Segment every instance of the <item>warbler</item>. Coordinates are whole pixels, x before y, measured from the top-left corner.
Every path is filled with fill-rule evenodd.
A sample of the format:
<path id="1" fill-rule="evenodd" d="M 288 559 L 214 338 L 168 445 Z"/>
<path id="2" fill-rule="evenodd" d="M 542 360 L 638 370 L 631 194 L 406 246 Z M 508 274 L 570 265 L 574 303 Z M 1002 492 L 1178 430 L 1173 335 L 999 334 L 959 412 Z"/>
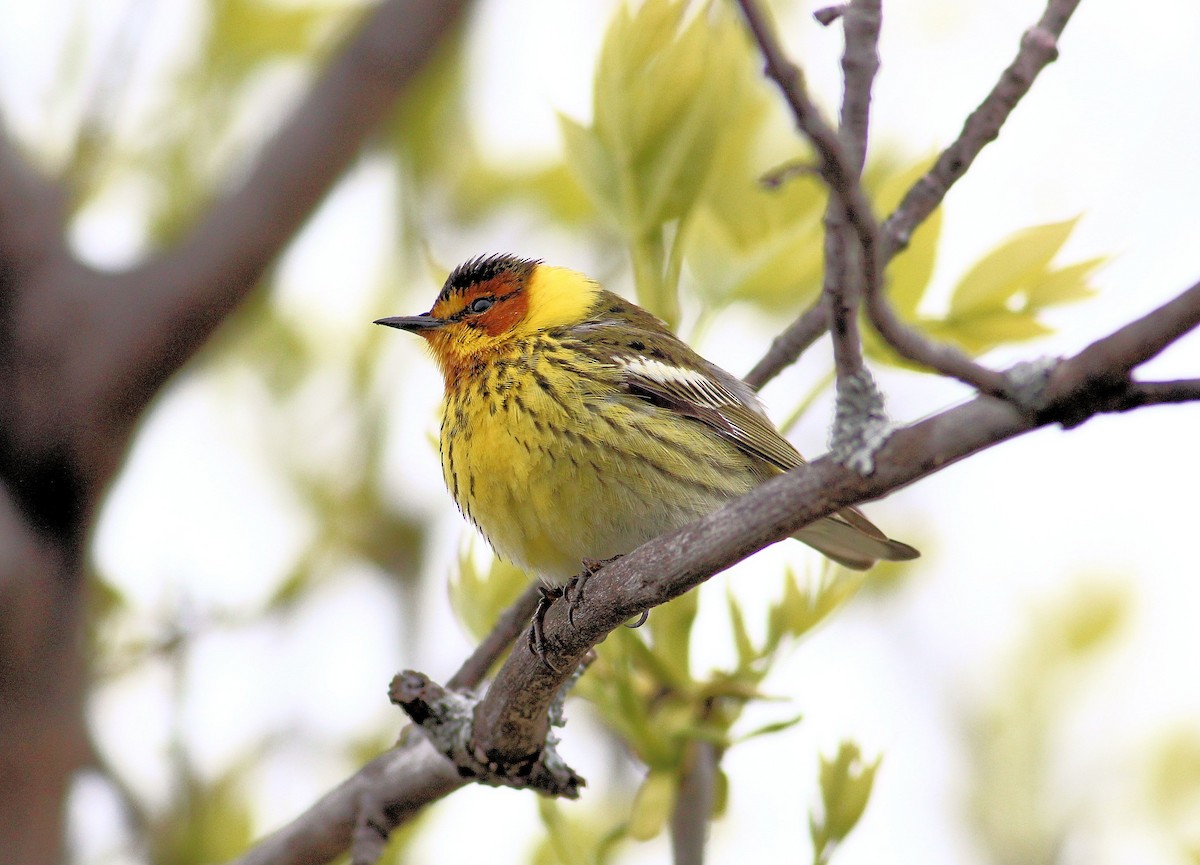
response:
<path id="1" fill-rule="evenodd" d="M 379 319 L 375 323 L 416 333 L 427 342 L 445 380 L 439 451 L 445 482 L 461 511 L 499 555 L 559 587 L 581 571 L 581 562 L 608 560 L 707 514 L 769 478 L 804 463 L 800 454 L 776 429 L 750 386 L 697 354 L 656 317 L 578 272 L 506 254 L 477 257 L 453 269 L 428 313 Z M 915 548 L 887 537 L 855 508 L 846 508 L 798 531 L 795 537 L 848 568 L 866 569 L 879 560 L 908 560 L 920 555 Z"/>

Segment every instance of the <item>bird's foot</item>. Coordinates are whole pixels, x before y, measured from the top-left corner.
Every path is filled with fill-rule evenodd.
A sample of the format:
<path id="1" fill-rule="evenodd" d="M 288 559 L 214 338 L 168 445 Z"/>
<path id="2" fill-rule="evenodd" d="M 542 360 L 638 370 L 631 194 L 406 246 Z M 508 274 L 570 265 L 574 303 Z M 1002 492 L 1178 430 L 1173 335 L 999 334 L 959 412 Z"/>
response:
<path id="1" fill-rule="evenodd" d="M 544 631 L 544 622 L 545 616 L 555 601 L 565 595 L 565 587 L 538 584 L 539 598 L 533 615 L 527 639 L 529 651 L 538 658 L 549 668 L 557 673 L 562 671 L 546 658 L 546 643 Z"/>
<path id="2" fill-rule="evenodd" d="M 574 628 L 574 616 L 577 606 L 583 600 L 585 584 L 592 575 L 622 556 L 618 555 L 607 559 L 600 560 L 585 558 L 581 560 L 583 570 L 567 582 L 562 590 L 563 597 L 568 601 L 568 620 Z"/>

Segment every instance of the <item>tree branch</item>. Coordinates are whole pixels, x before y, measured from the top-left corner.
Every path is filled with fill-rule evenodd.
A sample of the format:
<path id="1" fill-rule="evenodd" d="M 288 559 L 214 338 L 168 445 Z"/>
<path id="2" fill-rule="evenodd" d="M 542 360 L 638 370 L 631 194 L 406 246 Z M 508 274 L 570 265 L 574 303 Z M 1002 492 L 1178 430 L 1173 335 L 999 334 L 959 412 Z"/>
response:
<path id="1" fill-rule="evenodd" d="M 555 694 L 594 645 L 633 616 L 680 595 L 760 549 L 792 535 L 797 529 L 844 507 L 879 498 L 977 452 L 1046 425 L 1075 426 L 1097 413 L 1129 410 L 1137 400 L 1169 402 L 1200 397 L 1200 379 L 1146 384 L 1130 381 L 1131 370 L 1200 324 L 1200 286 L 1198 282 L 1174 299 L 1058 364 L 1050 374 L 1046 408 L 1033 415 L 1005 401 L 983 396 L 896 431 L 876 454 L 876 471 L 868 477 L 844 467 L 827 456 L 771 480 L 706 517 L 644 545 L 591 575 L 586 592 L 569 622 L 565 603 L 552 606 L 544 624 L 551 669 L 518 643 L 475 711 L 474 749 L 477 754 L 507 762 L 533 759 L 540 753 L 548 728 L 548 707 Z M 414 740 L 374 761 L 289 826 L 267 839 L 236 863 L 243 865 L 325 862 L 346 849 L 365 790 L 382 803 L 390 825 L 398 825 L 426 805 L 465 783 L 445 758 L 428 752 Z M 304 851 L 304 843 L 319 845 L 320 855 Z M 408 748 L 418 749 L 422 757 L 408 756 Z"/>
<path id="2" fill-rule="evenodd" d="M 27 448 L 47 440 L 59 443 L 102 484 L 116 468 L 133 425 L 162 384 L 189 359 L 254 287 L 309 214 L 359 152 L 368 135 L 384 120 L 400 92 L 421 68 L 464 7 L 467 0 L 385 0 L 374 8 L 316 81 L 304 100 L 264 147 L 241 187 L 213 206 L 183 241 L 128 273 L 100 274 L 71 260 L 49 278 L 24 284 L 19 326 L 22 377 L 19 440 Z M 63 416 L 80 419 L 69 430 L 61 430 Z"/>
<path id="3" fill-rule="evenodd" d="M 717 769 L 719 762 L 719 750 L 712 741 L 694 740 L 688 743 L 685 764 L 670 824 L 674 865 L 703 865 L 709 824 L 712 818 L 716 795 Z"/>
<path id="4" fill-rule="evenodd" d="M 958 138 L 944 150 L 928 173 L 913 186 L 884 224 L 885 258 L 889 259 L 907 246 L 913 232 L 940 204 L 951 186 L 965 174 L 984 147 L 998 137 L 1000 130 L 1017 104 L 1029 90 L 1038 73 L 1058 57 L 1057 40 L 1081 0 L 1050 0 L 1039 22 L 1024 34 L 1017 54 L 983 102 L 968 117 Z"/>
<path id="5" fill-rule="evenodd" d="M 1121 403 L 1120 410 L 1129 410 L 1149 405 L 1200 401 L 1200 379 L 1147 382 L 1133 382 L 1128 389 Z"/>
<path id="6" fill-rule="evenodd" d="M 12 292 L 22 278 L 48 257 L 63 248 L 62 231 L 65 212 L 65 196 L 62 189 L 37 171 L 20 152 L 11 137 L 0 126 L 0 300 Z"/>
<path id="7" fill-rule="evenodd" d="M 853 245 L 853 235 L 846 223 L 847 216 L 844 202 L 839 196 L 832 196 L 827 205 L 825 217 L 825 271 L 822 293 L 828 309 L 828 325 L 833 338 L 833 352 L 839 387 L 863 372 L 862 341 L 858 326 L 858 312 L 866 279 L 862 271 L 868 264 Z M 842 61 L 844 88 L 839 133 L 848 167 L 858 181 L 864 164 L 868 139 L 871 90 L 879 64 L 877 49 L 881 19 L 880 0 L 852 0 L 843 12 L 845 46 Z"/>
<path id="8" fill-rule="evenodd" d="M 107 379 L 120 384 L 116 397 L 132 408 L 141 406 L 173 372 L 183 364 L 255 285 L 291 237 L 359 153 L 364 142 L 389 114 L 399 94 L 425 64 L 466 4 L 464 0 L 384 0 L 366 16 L 353 36 L 316 81 L 302 103 L 265 146 L 241 188 L 213 206 L 182 244 L 120 279 L 134 282 L 125 296 L 106 306 L 108 321 L 97 332 L 104 335 Z"/>
<path id="9" fill-rule="evenodd" d="M 322 865 L 335 859 L 350 849 L 366 803 L 388 803 L 379 812 L 394 826 L 413 818 L 423 807 L 466 785 L 467 780 L 459 776 L 450 762 L 436 750 L 423 735 L 413 735 L 400 745 L 376 758 L 320 800 L 301 817 L 261 841 L 231 865 Z"/>
<path id="10" fill-rule="evenodd" d="M 1057 41 L 1080 0 L 1050 0 L 1039 22 L 1023 37 L 1018 54 L 980 106 L 969 116 L 958 138 L 942 153 L 932 169 L 915 184 L 882 227 L 881 267 L 907 246 L 913 231 L 938 207 L 952 185 L 961 178 L 984 147 L 998 136 L 1000 129 L 1040 71 L 1057 57 Z M 980 366 L 953 347 L 933 345 L 898 319 L 876 284 L 876 289 L 866 288 L 868 311 L 877 329 L 902 355 L 974 386 L 982 392 L 1007 397 L 1005 377 Z M 779 338 L 753 371 L 757 388 L 795 360 L 817 337 L 805 343 L 794 338 L 782 343 Z M 847 6 L 838 6 L 837 14 L 846 14 Z M 803 331 L 817 323 L 810 319 Z M 801 329 L 799 321 L 790 329 Z M 742 3 L 744 10 L 753 3 Z"/>
<path id="11" fill-rule="evenodd" d="M 328 862 L 353 847 L 360 858 L 370 849 L 370 842 L 360 840 L 363 833 L 375 832 L 375 840 L 384 839 L 423 807 L 469 782 L 414 726 L 402 733 L 400 744 L 370 762 L 287 825 L 258 843 L 250 852 L 230 865 L 305 865 Z M 493 629 L 447 683 L 447 689 L 466 690 L 477 688 L 493 665 L 527 628 L 539 594 L 533 584 L 501 615 Z"/>
<path id="12" fill-rule="evenodd" d="M 784 331 L 774 338 L 768 350 L 744 378 L 745 383 L 758 390 L 792 363 L 822 336 L 828 327 L 828 311 L 822 296 Z"/>
<path id="13" fill-rule="evenodd" d="M 841 62 L 843 73 L 844 88 L 840 122 L 840 131 L 842 143 L 852 164 L 860 175 L 864 165 L 869 137 L 869 115 L 873 83 L 879 68 L 878 44 L 882 17 L 881 0 L 852 0 L 843 11 L 843 27 L 845 35 L 845 47 Z"/>

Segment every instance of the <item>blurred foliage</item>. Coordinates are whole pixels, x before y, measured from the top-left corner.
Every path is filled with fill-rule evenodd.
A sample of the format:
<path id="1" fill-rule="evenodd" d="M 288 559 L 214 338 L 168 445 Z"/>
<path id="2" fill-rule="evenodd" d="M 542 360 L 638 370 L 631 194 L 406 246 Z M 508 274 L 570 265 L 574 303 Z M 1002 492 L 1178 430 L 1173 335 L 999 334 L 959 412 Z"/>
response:
<path id="1" fill-rule="evenodd" d="M 1155 745 L 1149 761 L 1148 798 L 1152 813 L 1183 861 L 1194 863 L 1200 862 L 1200 735 L 1197 731 L 1200 727 L 1194 720 L 1187 725 L 1167 731 Z"/>
<path id="2" fill-rule="evenodd" d="M 449 582 L 451 604 L 467 632 L 477 641 L 482 639 L 492 628 L 500 614 L 511 605 L 529 584 L 529 576 L 512 564 L 488 555 L 489 565 L 485 570 L 476 565 L 474 536 L 460 551 L 457 566 Z"/>
<path id="3" fill-rule="evenodd" d="M 499 208 L 518 203 L 535 208 L 557 224 L 580 226 L 594 217 L 592 206 L 566 165 L 560 161 L 546 166 L 502 165 L 492 161 L 476 139 L 471 121 L 464 52 L 464 34 L 462 30 L 446 41 L 404 95 L 387 129 L 388 143 L 398 156 L 402 171 L 424 201 L 424 209 L 444 207 L 450 219 L 469 224 L 490 217 Z M 411 214 L 412 206 L 400 202 L 400 211 Z M 423 220 L 415 219 L 412 228 L 419 231 Z"/>
<path id="4" fill-rule="evenodd" d="M 648 768 L 623 821 L 599 828 L 592 821 L 580 828 L 572 849 L 579 858 L 590 848 L 585 836 L 603 838 L 607 846 L 622 837 L 643 841 L 660 835 L 670 818 L 691 742 L 703 741 L 717 746 L 720 753 L 739 742 L 788 730 L 802 720 L 794 713 L 749 731 L 736 729 L 744 709 L 752 700 L 778 700 L 760 689 L 778 657 L 854 595 L 864 583 L 865 575 L 827 563 L 821 577 L 809 586 L 788 571 L 782 579 L 779 593 L 766 610 L 763 636 L 756 642 L 737 597 L 731 592 L 724 598 L 735 662 L 728 668 L 696 672 L 690 660 L 700 593 L 692 592 L 655 609 L 642 629 L 614 631 L 597 649 L 598 657 L 576 687 L 575 694 L 589 700 L 621 745 Z M 513 566 L 494 560 L 487 572 L 477 567 L 470 549 L 463 552 L 451 590 L 455 608 L 472 632 L 480 636 L 527 584 L 525 576 Z M 815 849 L 828 852 L 850 831 L 865 806 L 874 769 L 844 755 L 820 771 L 824 818 L 813 826 Z M 721 772 L 714 817 L 724 812 L 729 781 Z M 553 832 L 569 831 L 557 811 L 553 811 Z M 605 860 L 561 857 L 560 862 Z"/>
<path id="5" fill-rule="evenodd" d="M 1130 615 L 1130 598 L 1125 590 L 1108 581 L 1090 580 L 1071 587 L 1061 598 L 1034 613 L 1025 640 L 1011 649 L 988 691 L 989 698 L 966 718 L 969 751 L 974 767 L 970 797 L 971 813 L 991 860 L 999 865 L 1051 865 L 1061 860 L 1063 845 L 1076 818 L 1075 809 L 1056 795 L 1052 781 L 1060 738 L 1089 673 L 1113 644 Z"/>
<path id="6" fill-rule="evenodd" d="M 297 94 L 309 76 L 358 18 L 359 10 L 352 5 L 321 2 L 276 3 L 265 0 L 211 0 L 204 9 L 192 56 L 179 56 L 166 99 L 156 105 L 131 134 L 119 134 L 123 94 L 118 85 L 138 61 L 143 45 L 108 56 L 102 87 L 95 88 L 79 122 L 75 144 L 63 169 L 77 207 L 85 205 L 108 184 L 132 177 L 146 181 L 153 191 L 145 217 L 151 237 L 158 243 L 178 238 L 224 185 L 224 178 L 264 136 L 272 132 L 271 118 L 282 118 L 279 109 L 291 103 L 274 88 L 282 77 L 289 92 Z M 142 26 L 135 3 L 120 25 L 130 31 Z"/>
<path id="7" fill-rule="evenodd" d="M 838 844 L 843 841 L 858 822 L 866 807 L 881 757 L 870 763 L 863 762 L 859 747 L 852 742 L 842 742 L 834 759 L 822 757 L 820 761 L 820 784 L 822 807 L 819 813 L 810 816 L 810 833 L 814 848 L 813 865 L 826 865 Z"/>
<path id="8" fill-rule="evenodd" d="M 620 842 L 627 836 L 626 823 L 613 818 L 629 809 L 628 799 L 618 802 L 586 802 L 574 807 L 565 807 L 557 801 L 538 797 L 538 812 L 546 831 L 545 836 L 535 847 L 530 865 L 603 865 L 615 861 L 620 849 Z"/>
<path id="9" fill-rule="evenodd" d="M 590 119 L 560 118 L 563 157 L 538 166 L 495 162 L 472 122 L 465 31 L 448 41 L 406 94 L 370 156 L 387 163 L 397 186 L 395 251 L 372 287 L 372 307 L 395 309 L 411 284 L 428 294 L 448 263 L 437 261 L 437 241 L 506 223 L 518 207 L 548 230 L 573 232 L 583 247 L 612 254 L 614 277 L 631 276 L 640 301 L 675 325 L 687 314 L 708 322 L 735 303 L 781 320 L 799 313 L 821 290 L 824 189 L 809 172 L 792 172 L 780 182 L 762 182 L 778 167 L 811 161 L 734 12 L 727 3 L 649 0 L 617 5 L 596 62 Z M 309 531 L 262 609 L 211 616 L 192 630 L 127 627 L 135 614 L 112 581 L 97 577 L 91 597 L 93 654 L 99 679 L 118 678 L 142 662 L 183 654 L 203 628 L 237 628 L 253 617 L 288 617 L 319 587 L 352 566 L 366 566 L 395 590 L 414 632 L 431 531 L 429 516 L 413 508 L 405 468 L 431 451 L 389 460 L 389 442 L 410 405 L 379 328 L 337 334 L 327 322 L 290 314 L 267 285 L 227 323 L 192 372 L 209 376 L 230 398 L 230 422 L 247 430 L 307 517 Z M 786 708 L 762 727 L 742 728 L 745 707 L 772 698 L 763 685 L 781 656 L 864 587 L 862 575 L 829 566 L 811 584 L 788 571 L 762 614 L 748 614 L 733 592 L 723 599 L 732 660 L 724 669 L 696 670 L 692 658 L 700 594 L 694 592 L 654 611 L 644 629 L 614 632 L 577 688 L 622 748 L 647 768 L 633 797 L 593 792 L 578 806 L 538 801 L 545 834 L 530 855 L 537 864 L 614 862 L 625 841 L 657 837 L 669 821 L 690 747 L 700 741 L 725 751 L 748 739 L 788 731 L 802 720 Z M 178 58 L 163 99 L 131 134 L 113 121 L 120 94 L 109 88 L 85 114 L 65 169 L 80 210 L 113 186 L 139 180 L 149 190 L 143 220 L 152 244 L 177 240 L 238 170 L 290 93 L 297 93 L 359 19 L 360 6 L 299 1 L 215 0 L 204 7 L 193 55 Z M 905 320 L 974 354 L 1047 334 L 1042 311 L 1087 298 L 1097 261 L 1055 265 L 1075 221 L 1026 229 L 981 258 L 958 279 L 941 308 L 931 293 L 942 218 L 937 210 L 887 270 L 889 296 Z M 1039 633 L 1039 674 L 1003 684 L 997 706 L 980 723 L 980 796 L 997 796 L 1004 806 L 979 803 L 986 837 L 1040 860 L 1055 835 L 1036 802 L 1045 733 L 1068 674 L 1106 640 L 1124 613 L 1121 600 L 1088 595 Z M 175 741 L 174 795 L 169 802 L 135 802 L 155 862 L 220 861 L 242 851 L 256 833 L 252 759 L 211 780 L 189 769 L 186 741 Z M 864 813 L 877 766 L 847 741 L 834 757 L 821 759 L 810 829 L 814 862 L 825 863 Z M 479 638 L 528 583 L 525 574 L 501 562 L 482 566 L 469 544 L 460 553 L 450 589 L 453 608 L 468 632 Z M 863 181 L 882 214 L 888 212 L 931 162 L 873 153 Z M 371 729 L 340 747 L 338 755 L 361 762 L 393 740 L 396 731 Z M 1164 802 L 1183 802 L 1197 786 L 1185 770 L 1178 781 L 1164 771 L 1156 783 Z M 418 822 L 395 837 L 386 861 L 403 862 Z M 903 365 L 864 327 L 869 354 L 879 363 Z M 731 781 L 719 771 L 714 815 L 726 808 Z M 796 408 L 797 417 L 832 380 L 827 378 Z M 264 731 L 260 758 L 271 749 L 277 731 Z M 135 55 L 113 59 L 132 69 Z"/>
<path id="10" fill-rule="evenodd" d="M 726 169 L 753 135 L 765 84 L 753 73 L 753 54 L 741 24 L 724 4 L 706 3 L 691 11 L 687 2 L 648 2 L 633 10 L 621 4 L 605 36 L 595 76 L 592 125 L 588 128 L 564 116 L 560 119 L 567 161 L 601 214 L 618 229 L 629 250 L 639 301 L 673 326 L 679 323 L 678 285 L 687 227 L 715 172 Z"/>
<path id="11" fill-rule="evenodd" d="M 1096 258 L 1059 268 L 1052 264 L 1078 220 L 1071 220 L 1028 228 L 1014 235 L 974 264 L 952 289 L 947 312 L 936 317 L 919 313 L 925 292 L 911 283 L 894 282 L 891 296 L 900 314 L 936 340 L 952 342 L 973 356 L 999 346 L 1031 340 L 1054 332 L 1038 315 L 1051 307 L 1083 300 L 1095 294 L 1087 280 L 1106 259 Z M 869 356 L 889 363 L 921 369 L 895 356 L 873 331 L 865 341 Z M 922 271 L 893 273 L 892 277 L 926 276 L 923 263 L 916 264 Z"/>
<path id="12" fill-rule="evenodd" d="M 247 766 L 240 766 L 215 781 L 201 783 L 194 775 L 177 788 L 176 800 L 172 808 L 159 818 L 157 830 L 152 836 L 153 846 L 152 861 L 176 863 L 180 865 L 203 865 L 230 860 L 241 854 L 253 839 L 250 816 L 243 791 L 239 790 Z"/>

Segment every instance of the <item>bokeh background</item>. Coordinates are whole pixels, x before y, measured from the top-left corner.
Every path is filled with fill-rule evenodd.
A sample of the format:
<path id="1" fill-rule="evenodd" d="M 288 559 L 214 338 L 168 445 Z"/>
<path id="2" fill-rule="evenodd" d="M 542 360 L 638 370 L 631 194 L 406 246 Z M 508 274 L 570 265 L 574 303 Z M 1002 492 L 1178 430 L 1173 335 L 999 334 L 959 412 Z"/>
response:
<path id="1" fill-rule="evenodd" d="M 558 114 L 590 123 L 596 59 L 616 2 L 481 0 L 461 34 L 293 242 L 260 292 L 160 397 L 108 498 L 92 547 L 96 610 L 88 720 L 102 764 L 79 777 L 69 804 L 73 860 L 82 864 L 225 859 L 295 815 L 394 738 L 402 720 L 384 695 L 392 673 L 409 666 L 444 681 L 472 646 L 446 585 L 463 560 L 487 566 L 442 487 L 434 443 L 439 375 L 416 341 L 369 325 L 376 316 L 427 310 L 447 268 L 480 252 L 510 251 L 585 270 L 632 297 L 628 251 L 598 220 L 564 164 Z M 983 453 L 868 508 L 873 520 L 926 552 L 915 566 L 882 574 L 774 666 L 763 690 L 790 701 L 748 706 L 746 729 L 803 712 L 801 724 L 729 749 L 729 810 L 712 830 L 712 860 L 808 861 L 807 813 L 818 803 L 818 758 L 849 738 L 881 762 L 869 807 L 836 862 L 1189 862 L 1200 854 L 1200 641 L 1195 630 L 1200 408 L 1182 405 L 1099 418 L 1074 431 L 1045 430 Z M 80 255 L 99 267 L 122 269 L 173 237 L 245 167 L 367 4 L 275 0 L 0 0 L 0 105 L 9 132 L 46 171 L 69 170 L 77 196 L 70 236 Z M 921 309 L 935 315 L 971 266 L 1017 230 L 1079 218 L 1056 262 L 1109 258 L 1089 279 L 1095 296 L 1044 313 L 1052 335 L 989 352 L 989 364 L 1074 351 L 1192 283 L 1200 270 L 1197 166 L 1200 6 L 1167 0 L 1144 11 L 1112 0 L 1085 0 L 1060 43 L 1062 53 L 945 204 L 935 269 Z M 922 161 L 948 143 L 1009 61 L 1040 2 L 886 3 L 871 145 L 881 177 Z M 394 856 L 465 862 L 488 837 L 490 862 L 522 862 L 547 854 L 533 795 L 469 787 L 434 807 Z M 781 296 L 744 298 L 708 315 L 685 264 L 683 332 L 723 367 L 744 374 L 801 306 Z M 767 604 L 785 567 L 810 580 L 820 572 L 816 554 L 792 543 L 767 550 L 706 586 L 692 659 L 697 668 L 726 663 L 732 651 L 720 600 L 731 590 L 750 611 Z M 569 703 L 564 755 L 593 783 L 576 808 L 602 809 L 635 789 L 640 771 L 585 702 Z M 831 415 L 826 342 L 763 391 L 778 421 L 808 402 L 790 435 L 804 453 L 821 453 Z M 812 24 L 808 3 L 775 3 L 785 40 L 831 113 L 838 102 L 840 32 Z M 895 419 L 912 420 L 967 397 L 959 386 L 884 365 L 879 374 Z M 1154 378 L 1196 375 L 1200 346 L 1190 339 L 1150 365 Z M 621 846 L 620 861 L 666 861 L 665 840 Z"/>

